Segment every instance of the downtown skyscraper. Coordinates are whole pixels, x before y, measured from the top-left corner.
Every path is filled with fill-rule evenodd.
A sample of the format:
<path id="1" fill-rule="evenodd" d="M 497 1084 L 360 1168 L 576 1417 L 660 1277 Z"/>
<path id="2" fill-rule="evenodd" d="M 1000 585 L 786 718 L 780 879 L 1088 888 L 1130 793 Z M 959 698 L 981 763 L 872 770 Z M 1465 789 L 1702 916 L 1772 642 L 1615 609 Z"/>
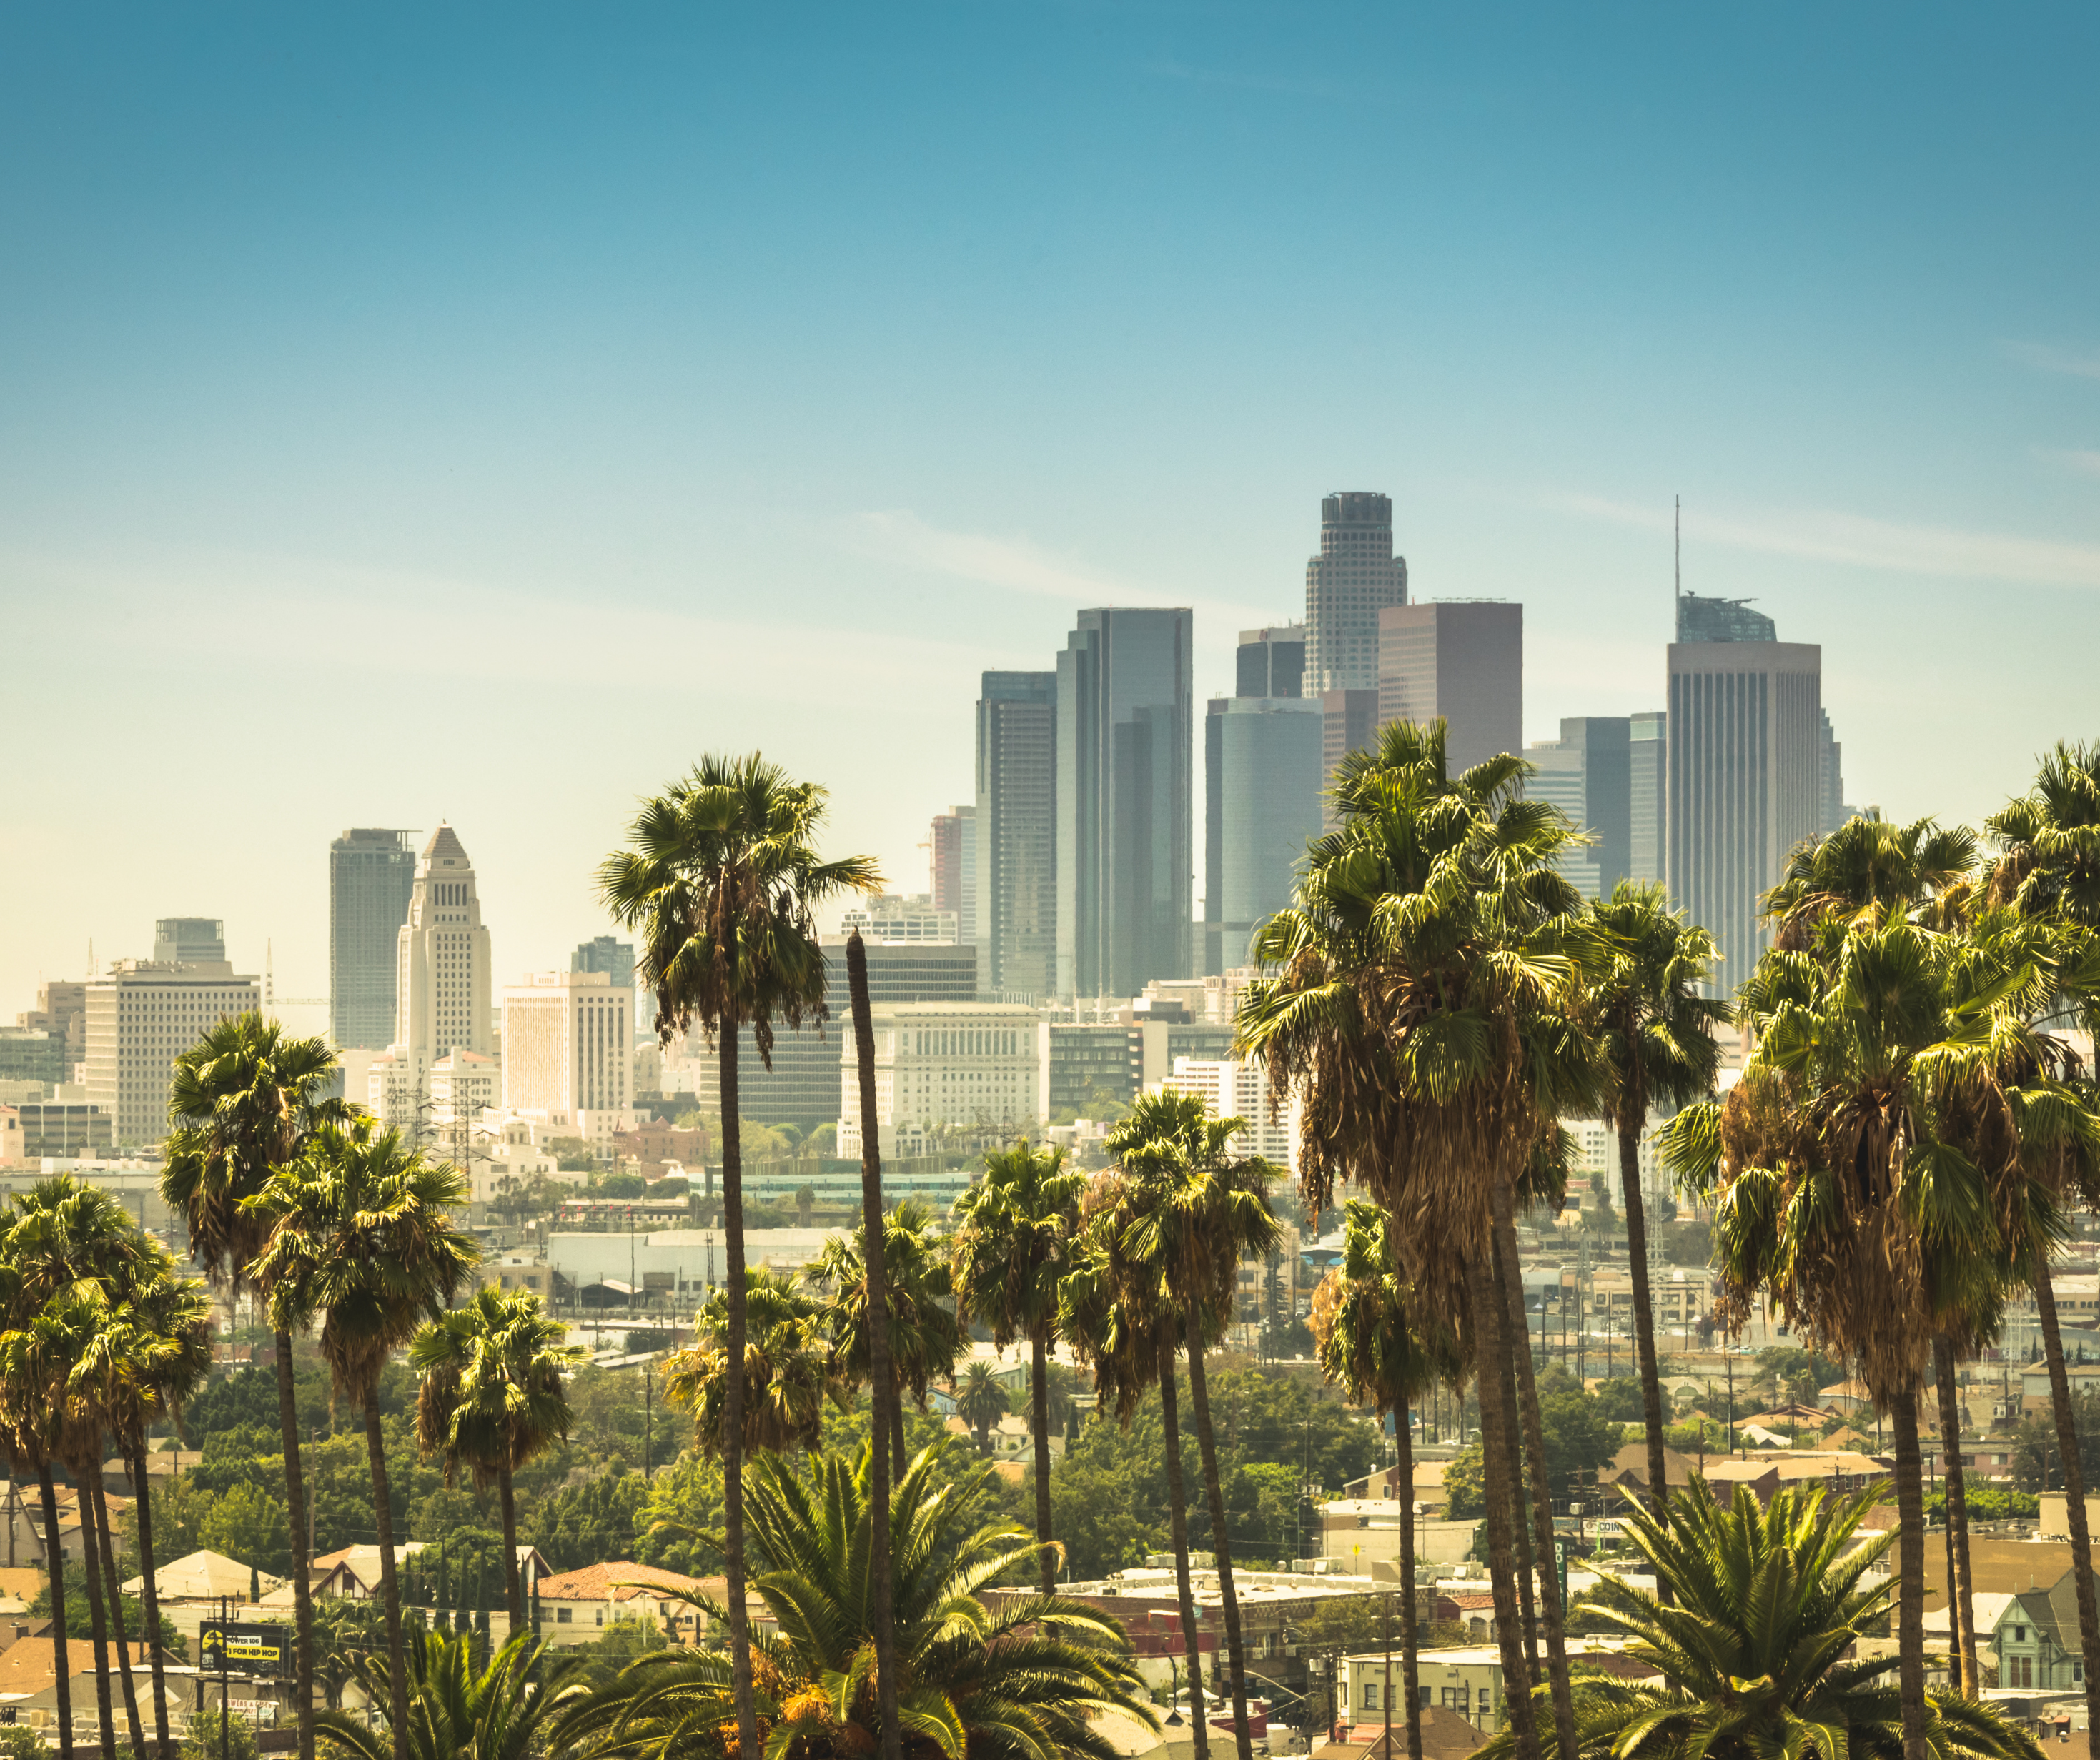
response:
<path id="1" fill-rule="evenodd" d="M 982 673 L 975 723 L 975 806 L 971 841 L 975 873 L 973 899 L 977 994 L 985 1000 L 1047 1000 L 1055 988 L 1057 961 L 1057 675 L 1054 671 Z"/>
<path id="2" fill-rule="evenodd" d="M 1189 975 L 1193 908 L 1193 612 L 1187 608 L 1083 609 L 1057 663 L 1057 933 L 1055 987 L 1057 997 L 1133 996 L 1153 979 Z"/>
<path id="3" fill-rule="evenodd" d="M 1353 491 L 1323 497 L 1319 552 L 1307 563 L 1304 695 L 1317 696 L 1336 690 L 1375 689 L 1379 682 L 1379 613 L 1408 602 L 1406 561 L 1393 552 L 1391 497 L 1383 494 Z"/>
<path id="4" fill-rule="evenodd" d="M 1773 622 L 1740 602 L 1687 595 L 1678 599 L 1676 640 L 1668 647 L 1665 838 L 1671 900 L 1714 934 L 1724 961 L 1716 981 L 1723 992 L 1743 980 L 1767 939 L 1758 924 L 1759 902 L 1797 843 L 1825 829 L 1824 770 L 1828 739 L 1820 697 L 1820 647 L 1778 641 Z"/>
<path id="5" fill-rule="evenodd" d="M 329 848 L 330 940 L 330 1041 L 336 1048 L 378 1049 L 392 1043 L 396 1023 L 399 931 L 407 920 L 415 877 L 416 857 L 407 832 L 369 828 L 346 829 Z"/>

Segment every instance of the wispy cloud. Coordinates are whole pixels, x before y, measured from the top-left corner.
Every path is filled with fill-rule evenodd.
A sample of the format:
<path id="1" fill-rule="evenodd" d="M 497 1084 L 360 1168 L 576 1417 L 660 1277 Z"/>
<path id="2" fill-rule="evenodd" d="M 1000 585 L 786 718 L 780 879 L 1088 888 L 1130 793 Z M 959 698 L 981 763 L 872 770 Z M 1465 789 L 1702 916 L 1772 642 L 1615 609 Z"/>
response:
<path id="1" fill-rule="evenodd" d="M 1903 525 L 1835 512 L 1799 509 L 1729 517 L 1688 512 L 1683 522 L 1687 537 L 1754 552 L 1791 556 L 1892 572 L 2069 587 L 2100 587 L 2100 546 L 1930 526 Z M 1553 498 L 1551 504 L 1582 517 L 1660 532 L 1670 529 L 1672 514 L 1666 509 L 1626 504 L 1590 495 L 1569 495 Z"/>
<path id="2" fill-rule="evenodd" d="M 2100 477 L 2100 451 L 2075 449 L 2042 449 L 2041 455 L 2077 473 Z"/>
<path id="3" fill-rule="evenodd" d="M 947 530 L 933 526 L 908 510 L 862 513 L 848 523 L 847 546 L 859 553 L 977 583 L 1065 600 L 1112 603 L 1163 596 L 1149 590 L 1114 579 L 1052 555 L 1027 540 Z"/>
<path id="4" fill-rule="evenodd" d="M 2001 345 L 2010 358 L 2039 370 L 2077 377 L 2100 379 L 2100 353 L 2078 352 L 2044 344 L 2010 341 Z"/>

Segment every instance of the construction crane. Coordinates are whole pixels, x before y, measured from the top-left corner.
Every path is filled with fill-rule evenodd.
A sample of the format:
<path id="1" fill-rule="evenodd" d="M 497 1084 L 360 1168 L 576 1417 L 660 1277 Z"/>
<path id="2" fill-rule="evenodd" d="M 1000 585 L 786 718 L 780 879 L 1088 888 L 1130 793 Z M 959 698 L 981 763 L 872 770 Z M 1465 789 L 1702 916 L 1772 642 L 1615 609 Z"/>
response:
<path id="1" fill-rule="evenodd" d="M 279 998 L 275 996 L 273 961 L 271 942 L 266 939 L 266 966 L 264 978 L 263 1005 L 267 1011 L 281 1006 L 324 1006 L 328 1005 L 329 998 Z"/>

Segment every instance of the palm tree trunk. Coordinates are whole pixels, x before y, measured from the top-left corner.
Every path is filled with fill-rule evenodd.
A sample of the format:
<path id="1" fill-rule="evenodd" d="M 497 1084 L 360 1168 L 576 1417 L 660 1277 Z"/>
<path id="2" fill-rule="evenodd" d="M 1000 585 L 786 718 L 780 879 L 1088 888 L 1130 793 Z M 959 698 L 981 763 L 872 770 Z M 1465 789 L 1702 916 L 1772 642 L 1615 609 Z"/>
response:
<path id="1" fill-rule="evenodd" d="M 383 1610 L 388 1644 L 390 1734 L 394 1760 L 408 1760 L 407 1670 L 401 1625 L 399 1591 L 392 1531 L 390 1483 L 383 1448 L 383 1435 L 377 1397 L 376 1378 L 364 1394 L 364 1415 L 380 1556 Z"/>
<path id="2" fill-rule="evenodd" d="M 2100 1604 L 2096 1604 L 2093 1572 L 2086 1568 L 2091 1558 L 2091 1544 L 2086 1517 L 2082 1466 L 2045 1245 L 2038 1239 L 2032 1250 L 2030 1279 L 2036 1300 L 2052 1396 L 2052 1406 L 2062 1476 L 2079 1615 L 2083 1679 L 2091 1727 L 2100 1727 Z"/>
<path id="3" fill-rule="evenodd" d="M 1041 1587 L 1045 1595 L 1055 1593 L 1057 1562 L 1051 1547 L 1052 1532 L 1050 1483 L 1051 1456 L 1048 1429 L 1048 1378 L 1047 1346 L 1043 1328 L 1039 1327 L 1031 1336 L 1031 1427 L 1034 1433 L 1037 1536 L 1043 1549 L 1040 1560 Z"/>
<path id="4" fill-rule="evenodd" d="M 1406 1737 L 1409 1760 L 1423 1760 L 1418 1663 L 1418 1643 L 1414 1538 L 1413 1460 L 1409 1403 L 1404 1397 L 1393 1415 L 1396 1449 L 1396 1477 L 1400 1494 L 1399 1567 L 1404 1602 L 1402 1641 L 1403 1687 L 1406 1701 Z M 1394 1760 L 1388 1740 L 1385 1760 Z"/>
<path id="5" fill-rule="evenodd" d="M 893 1481 L 901 1482 L 908 1465 L 903 1410 L 904 1401 L 902 1388 L 893 1383 L 889 1404 L 893 1455 Z"/>
<path id="6" fill-rule="evenodd" d="M 1642 1390 L 1651 1507 L 1659 1520 L 1662 1517 L 1668 1498 L 1663 1419 L 1646 1242 L 1644 1209 L 1639 1175 L 1638 1152 L 1640 1119 L 1630 1115 L 1621 1120 L 1618 1142 L 1624 1210 L 1630 1261 L 1637 1355 Z"/>
<path id="7" fill-rule="evenodd" d="M 1482 1242 L 1468 1262 L 1468 1297 L 1475 1340 L 1474 1357 L 1481 1376 L 1478 1407 L 1482 1435 L 1485 1508 L 1497 1641 L 1502 1663 L 1505 1709 L 1520 1760 L 1540 1760 L 1538 1733 L 1529 1694 L 1530 1682 L 1522 1647 L 1510 1508 L 1511 1470 L 1505 1452 L 1503 1402 L 1488 1383 L 1498 1379 L 1496 1364 L 1502 1359 L 1501 1327 L 1489 1242 Z"/>
<path id="8" fill-rule="evenodd" d="M 117 1673 L 135 1760 L 143 1760 L 145 1745 L 123 1615 L 121 1581 L 117 1562 L 115 1538 L 108 1515 L 106 1498 L 98 1471 L 90 1481 L 100 1547 L 109 1617 L 117 1660 Z"/>
<path id="9" fill-rule="evenodd" d="M 1547 1671 L 1560 1754 L 1573 1757 L 1577 1749 L 1542 1415 L 1533 1371 L 1514 1222 L 1514 1195 L 1511 1185 L 1498 1182 L 1492 1196 L 1507 1276 L 1506 1287 L 1514 1336 L 1505 1344 L 1513 1363 L 1521 1408 L 1526 1450 L 1529 1457 L 1533 1525 L 1538 1560 L 1538 1593 L 1546 1635 Z"/>
<path id="10" fill-rule="evenodd" d="M 1520 1440 L 1522 1434 L 1512 1360 L 1506 1347 L 1498 1355 L 1494 1376 L 1496 1397 L 1501 1410 L 1503 1443 L 1508 1452 L 1504 1465 L 1504 1495 L 1511 1529 L 1516 1563 L 1528 1690 L 1542 1679 L 1535 1600 L 1535 1564 L 1530 1527 L 1526 1519 Z M 1498 1244 L 1496 1251 L 1495 1292 L 1500 1313 L 1506 1318 L 1507 1309 L 1507 1282 Z M 1484 1455 L 1488 1443 L 1483 1430 Z"/>
<path id="11" fill-rule="evenodd" d="M 40 1459 L 38 1463 L 38 1482 L 44 1520 L 43 1548 L 51 1607 L 59 1745 L 61 1760 L 73 1760 L 74 1747 L 62 1552 L 59 1542 L 59 1514 L 50 1462 Z"/>
<path id="12" fill-rule="evenodd" d="M 518 1564 L 514 1483 L 511 1470 L 506 1466 L 499 1470 L 499 1485 L 505 1551 L 506 1604 L 510 1637 L 527 1630 L 521 1579 Z"/>
<path id="13" fill-rule="evenodd" d="M 288 1519 L 291 1538 L 295 1633 L 295 1695 L 298 1722 L 298 1753 L 301 1760 L 314 1760 L 312 1607 L 310 1560 L 306 1549 L 308 1537 L 307 1510 L 293 1375 L 292 1340 L 289 1331 L 279 1330 L 275 1336 L 278 1402 L 284 1452 Z"/>
<path id="14" fill-rule="evenodd" d="M 95 1661 L 96 1701 L 104 1760 L 113 1760 L 116 1746 L 116 1732 L 110 1683 L 106 1617 L 101 1586 L 100 1550 L 86 1481 L 87 1469 L 75 1463 L 76 1498 L 83 1553 L 82 1569 L 90 1617 L 92 1651 Z"/>
<path id="15" fill-rule="evenodd" d="M 1192 1304 L 1185 1324 L 1185 1343 L 1190 1368 L 1191 1399 L 1199 1450 L 1199 1459 L 1211 1522 L 1225 1634 L 1229 1685 L 1235 1723 L 1235 1740 L 1239 1760 L 1252 1760 L 1252 1744 L 1246 1707 L 1244 1649 L 1231 1561 L 1229 1542 L 1209 1407 L 1202 1328 L 1197 1308 Z"/>
<path id="16" fill-rule="evenodd" d="M 849 997 L 857 1059 L 862 1143 L 862 1247 L 869 1336 L 869 1371 L 875 1420 L 871 1429 L 871 1524 L 870 1590 L 876 1664 L 881 1752 L 885 1760 L 900 1760 L 902 1746 L 893 1601 L 891 1481 L 879 1438 L 885 1401 L 902 1406 L 891 1364 L 874 1042 L 866 949 L 857 929 L 848 939 L 847 955 Z"/>
<path id="17" fill-rule="evenodd" d="M 718 1068 L 722 1135 L 723 1215 L 726 1261 L 725 1359 L 730 1366 L 725 1392 L 723 1453 L 726 1601 L 729 1617 L 733 1682 L 740 1760 L 757 1760 L 761 1752 L 756 1715 L 746 1593 L 743 1472 L 743 1364 L 747 1325 L 736 1024 L 725 1021 L 719 1028 Z"/>
<path id="18" fill-rule="evenodd" d="M 1965 1476 L 1961 1454 L 1961 1419 L 1952 1344 L 1943 1335 L 1935 1340 L 1935 1366 L 1939 1406 L 1946 1500 L 1950 1629 L 1960 1689 L 1973 1697 L 1980 1695 L 1981 1682 L 1977 1658 L 1965 1503 Z"/>
<path id="19" fill-rule="evenodd" d="M 163 1659 L 159 1638 L 160 1621 L 151 1516 L 151 1499 L 147 1483 L 145 1453 L 142 1441 L 127 1451 L 127 1463 L 135 1489 L 139 1543 L 142 1573 L 142 1638 L 150 1664 L 154 1709 L 156 1752 L 165 1760 L 170 1746 Z"/>
<path id="20" fill-rule="evenodd" d="M 1189 1566 L 1186 1508 L 1174 1373 L 1175 1353 L 1170 1343 L 1161 1349 L 1159 1372 L 1163 1441 L 1170 1499 L 1170 1532 L 1176 1563 L 1178 1601 L 1189 1677 L 1194 1760 L 1208 1760 L 1208 1726 L 1203 1708 L 1202 1671 Z"/>
<path id="21" fill-rule="evenodd" d="M 1925 1557 L 1921 1456 L 1918 1439 L 1917 1389 L 1914 1385 L 1896 1394 L 1890 1407 L 1900 1527 L 1899 1542 L 1899 1573 L 1898 1611 L 1899 1674 L 1905 1760 L 1926 1760 L 1922 1616 Z"/>

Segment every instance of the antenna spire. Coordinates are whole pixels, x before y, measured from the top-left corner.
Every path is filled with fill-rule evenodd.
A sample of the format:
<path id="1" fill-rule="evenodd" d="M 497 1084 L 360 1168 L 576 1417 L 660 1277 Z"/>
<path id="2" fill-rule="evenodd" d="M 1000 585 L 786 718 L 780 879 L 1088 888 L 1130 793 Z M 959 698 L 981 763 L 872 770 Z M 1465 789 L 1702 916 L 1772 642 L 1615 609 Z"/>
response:
<path id="1" fill-rule="evenodd" d="M 1681 495 L 1674 496 L 1674 599 L 1681 600 Z"/>

